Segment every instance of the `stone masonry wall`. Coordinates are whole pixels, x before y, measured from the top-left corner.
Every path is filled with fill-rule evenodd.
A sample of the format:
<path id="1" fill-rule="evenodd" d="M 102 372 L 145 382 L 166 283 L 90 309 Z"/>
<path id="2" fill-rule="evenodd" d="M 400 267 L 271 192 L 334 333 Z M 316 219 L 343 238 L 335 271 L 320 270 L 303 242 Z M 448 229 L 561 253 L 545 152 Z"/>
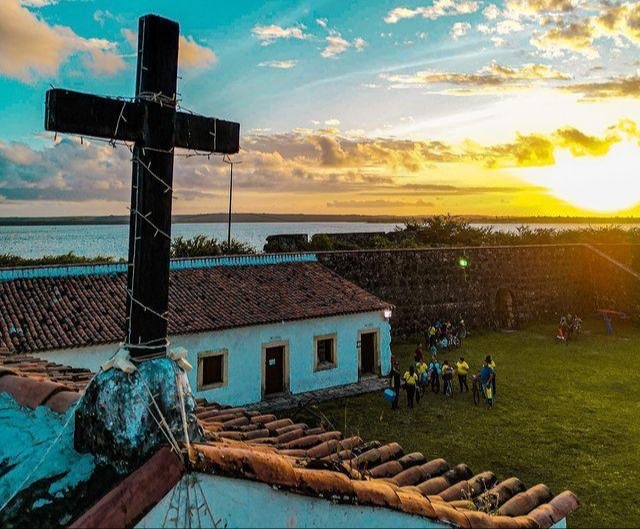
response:
<path id="1" fill-rule="evenodd" d="M 391 322 L 394 335 L 409 337 L 425 330 L 425 323 L 440 318 L 456 322 L 463 317 L 468 327 L 493 328 L 516 327 L 523 323 L 558 321 L 561 314 L 589 315 L 599 308 L 609 308 L 626 312 L 633 317 L 640 315 L 640 279 L 621 269 L 583 244 L 525 246 L 409 249 L 405 250 L 371 250 L 317 253 L 319 261 L 330 269 L 396 306 Z M 627 266 L 631 265 L 633 252 L 628 248 L 616 248 L 612 254 Z M 458 261 L 461 256 L 469 260 L 466 268 L 459 267 Z"/>
<path id="2" fill-rule="evenodd" d="M 640 245 L 593 245 L 599 250 L 611 257 L 624 266 L 630 268 L 632 272 L 626 272 L 611 262 L 594 252 L 588 252 L 589 279 L 594 293 L 595 303 L 599 309 L 611 309 L 622 312 L 636 320 L 640 318 Z"/>

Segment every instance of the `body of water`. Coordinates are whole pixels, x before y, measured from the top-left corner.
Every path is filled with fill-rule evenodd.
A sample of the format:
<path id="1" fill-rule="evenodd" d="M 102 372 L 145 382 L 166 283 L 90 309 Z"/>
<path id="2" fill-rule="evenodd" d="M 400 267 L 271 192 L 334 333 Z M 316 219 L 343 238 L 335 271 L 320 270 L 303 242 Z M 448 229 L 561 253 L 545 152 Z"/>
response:
<path id="1" fill-rule="evenodd" d="M 92 257 L 100 255 L 127 259 L 129 225 L 63 225 L 61 226 L 0 226 L 0 254 L 10 254 L 28 258 L 37 258 L 47 255 L 59 255 L 71 252 L 81 256 Z M 317 233 L 382 232 L 394 231 L 396 225 L 383 223 L 331 222 L 320 222 L 316 223 L 238 223 L 232 225 L 231 234 L 232 238 L 251 245 L 258 251 L 262 251 L 268 235 L 285 234 L 307 234 L 311 236 Z M 183 236 L 186 240 L 200 234 L 210 237 L 215 237 L 220 241 L 227 241 L 227 223 L 188 223 L 172 225 L 172 237 Z"/>
<path id="2" fill-rule="evenodd" d="M 47 255 L 59 255 L 71 252 L 81 256 L 94 257 L 99 255 L 126 259 L 128 251 L 128 225 L 63 225 L 61 226 L 0 226 L 0 254 L 10 254 L 28 258 L 37 258 Z M 307 234 L 311 236 L 318 233 L 383 232 L 395 231 L 397 224 L 381 223 L 348 222 L 284 223 L 237 223 L 232 225 L 232 237 L 244 243 L 248 243 L 261 253 L 268 235 L 285 234 Z M 172 237 L 181 236 L 188 239 L 200 234 L 226 242 L 228 228 L 226 223 L 189 223 L 172 225 Z M 568 224 L 529 224 L 532 229 L 540 228 L 561 230 L 587 228 L 588 224 L 576 223 Z M 492 226 L 495 231 L 514 231 L 523 224 L 470 224 L 475 227 Z M 640 224 L 622 224 L 622 228 L 640 227 Z M 590 226 L 609 226 L 594 224 Z"/>

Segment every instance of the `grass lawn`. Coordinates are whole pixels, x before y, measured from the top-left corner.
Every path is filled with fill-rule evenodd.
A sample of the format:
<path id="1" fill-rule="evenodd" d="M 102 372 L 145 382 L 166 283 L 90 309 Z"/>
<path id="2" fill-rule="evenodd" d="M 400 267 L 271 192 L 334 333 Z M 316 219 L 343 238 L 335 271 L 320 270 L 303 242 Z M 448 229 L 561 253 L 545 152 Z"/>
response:
<path id="1" fill-rule="evenodd" d="M 494 409 L 473 405 L 471 393 L 461 395 L 454 376 L 454 398 L 429 393 L 412 411 L 407 408 L 405 392 L 401 396 L 401 409 L 394 414 L 380 392 L 322 403 L 318 407 L 334 425 L 346 435 L 359 434 L 364 440 L 398 441 L 407 453 L 419 450 L 429 459 L 442 457 L 452 465 L 465 462 L 475 474 L 490 469 L 500 480 L 516 476 L 528 487 L 545 482 L 555 495 L 567 489 L 575 492 L 582 507 L 567 520 L 570 527 L 640 527 L 640 386 L 637 381 L 640 350 L 640 328 L 614 321 L 614 334 L 607 337 L 602 320 L 585 318 L 582 335 L 567 346 L 554 343 L 556 325 L 533 326 L 513 333 L 471 333 L 459 351 L 439 355 L 453 361 L 462 353 L 474 372 L 488 353 L 496 361 L 497 393 Z M 413 358 L 414 344 L 393 343 L 392 350 L 404 372 Z M 310 423 L 317 422 L 313 417 L 298 414 Z"/>

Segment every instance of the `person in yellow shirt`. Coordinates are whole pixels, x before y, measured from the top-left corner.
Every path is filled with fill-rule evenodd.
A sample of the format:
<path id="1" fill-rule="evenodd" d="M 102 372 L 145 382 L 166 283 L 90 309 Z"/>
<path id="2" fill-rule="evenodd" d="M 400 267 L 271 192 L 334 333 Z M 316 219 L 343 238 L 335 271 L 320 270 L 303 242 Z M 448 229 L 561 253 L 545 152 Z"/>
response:
<path id="1" fill-rule="evenodd" d="M 414 405 L 414 399 L 417 385 L 418 381 L 418 374 L 416 373 L 413 365 L 410 365 L 409 370 L 404 374 L 403 378 L 404 382 L 404 386 L 407 392 L 407 401 L 409 409 L 413 409 Z"/>
<path id="2" fill-rule="evenodd" d="M 491 355 L 487 355 L 485 359 L 486 362 L 489 367 L 493 370 L 492 387 L 492 393 L 494 399 L 496 395 L 496 366 L 495 361 L 492 359 Z"/>
<path id="3" fill-rule="evenodd" d="M 470 368 L 468 364 L 465 360 L 461 355 L 456 363 L 456 368 L 458 376 L 460 391 L 462 393 L 464 387 L 464 392 L 468 392 L 469 390 L 467 383 L 467 376 Z"/>
<path id="4" fill-rule="evenodd" d="M 424 394 L 427 383 L 428 375 L 428 367 L 426 363 L 422 360 L 416 364 L 415 371 L 418 377 L 418 380 L 416 388 L 415 395 L 416 403 L 419 404 L 420 400 Z"/>

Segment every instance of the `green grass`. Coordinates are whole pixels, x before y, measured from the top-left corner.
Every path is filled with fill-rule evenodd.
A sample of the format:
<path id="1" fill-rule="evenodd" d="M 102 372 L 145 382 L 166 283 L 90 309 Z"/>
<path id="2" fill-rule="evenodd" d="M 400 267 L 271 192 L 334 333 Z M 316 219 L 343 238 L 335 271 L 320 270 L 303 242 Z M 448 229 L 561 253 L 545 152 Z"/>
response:
<path id="1" fill-rule="evenodd" d="M 569 527 L 627 527 L 640 525 L 640 394 L 638 382 L 640 330 L 629 324 L 614 322 L 614 334 L 607 337 L 602 320 L 585 319 L 582 336 L 567 346 L 554 343 L 556 325 L 536 326 L 511 333 L 490 332 L 470 335 L 459 351 L 439 356 L 453 360 L 462 353 L 474 370 L 480 366 L 484 356 L 491 353 L 496 363 L 497 396 L 493 411 L 473 404 L 471 393 L 461 395 L 454 376 L 455 398 L 429 394 L 412 410 L 407 409 L 405 392 L 401 396 L 401 409 L 394 414 L 380 392 L 327 402 L 317 405 L 335 427 L 348 435 L 358 434 L 365 440 L 398 441 L 406 452 L 420 451 L 429 459 L 442 457 L 452 465 L 465 462 L 476 474 L 489 469 L 501 480 L 516 476 L 528 487 L 541 483 L 547 484 L 555 495 L 565 490 L 574 491 L 582 507 L 568 518 Z M 412 360 L 415 344 L 392 344 L 392 352 L 399 359 L 402 373 Z M 314 422 L 313 417 L 302 415 L 303 419 Z"/>

